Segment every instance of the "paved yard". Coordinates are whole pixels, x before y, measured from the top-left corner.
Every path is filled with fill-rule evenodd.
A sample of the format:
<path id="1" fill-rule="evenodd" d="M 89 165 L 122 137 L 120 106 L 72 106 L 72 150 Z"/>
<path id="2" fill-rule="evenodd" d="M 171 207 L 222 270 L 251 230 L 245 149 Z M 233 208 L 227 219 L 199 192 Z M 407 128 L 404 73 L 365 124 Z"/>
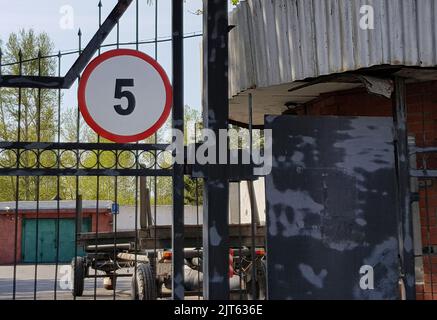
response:
<path id="1" fill-rule="evenodd" d="M 56 265 L 38 265 L 37 271 L 36 296 L 36 300 L 54 300 L 55 277 Z M 35 278 L 35 265 L 17 265 L 16 290 L 16 299 L 27 300 L 34 300 Z M 12 299 L 13 295 L 13 266 L 0 266 L 0 300 Z M 72 300 L 73 298 L 68 288 L 66 288 L 67 273 L 69 269 L 69 265 L 58 265 L 57 296 L 57 300 Z M 115 299 L 120 300 L 130 300 L 130 278 L 118 278 Z M 109 300 L 114 299 L 113 292 L 103 289 L 103 278 L 97 279 L 97 300 Z M 89 300 L 94 299 L 94 279 L 85 279 L 85 287 L 84 296 L 76 299 L 81 300 Z M 93 274 L 94 270 L 90 269 L 90 273 Z"/>

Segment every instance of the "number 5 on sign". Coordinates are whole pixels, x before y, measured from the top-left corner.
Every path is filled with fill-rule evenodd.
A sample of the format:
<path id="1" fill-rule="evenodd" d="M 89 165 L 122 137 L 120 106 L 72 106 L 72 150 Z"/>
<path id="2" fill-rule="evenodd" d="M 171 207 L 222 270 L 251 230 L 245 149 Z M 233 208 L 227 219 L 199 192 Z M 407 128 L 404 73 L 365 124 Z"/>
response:
<path id="1" fill-rule="evenodd" d="M 102 137 L 117 143 L 124 143 L 140 141 L 152 136 L 166 121 L 171 111 L 172 101 L 172 89 L 165 71 L 155 60 L 142 52 L 125 49 L 119 49 L 104 53 L 92 61 L 85 70 L 79 85 L 78 101 L 81 113 L 89 126 Z"/>
<path id="2" fill-rule="evenodd" d="M 124 110 L 121 105 L 115 105 L 114 107 L 117 113 L 121 115 L 125 115 L 126 116 L 132 114 L 135 108 L 136 104 L 136 102 L 134 94 L 130 91 L 122 91 L 123 86 L 124 87 L 134 87 L 134 79 L 117 79 L 116 81 L 115 98 L 117 99 L 121 99 L 122 97 L 126 97 L 128 102 L 128 107 Z"/>

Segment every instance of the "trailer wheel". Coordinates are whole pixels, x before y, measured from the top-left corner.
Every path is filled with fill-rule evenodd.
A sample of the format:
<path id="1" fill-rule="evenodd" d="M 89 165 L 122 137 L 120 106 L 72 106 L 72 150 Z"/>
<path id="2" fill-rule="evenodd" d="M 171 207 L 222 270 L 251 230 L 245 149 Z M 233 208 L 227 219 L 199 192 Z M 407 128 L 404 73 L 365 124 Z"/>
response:
<path id="1" fill-rule="evenodd" d="M 131 286 L 132 290 L 131 297 L 134 300 L 157 300 L 156 280 L 153 274 L 152 268 L 150 264 L 139 264 L 137 267 L 136 278 L 134 273 L 132 277 Z"/>
<path id="2" fill-rule="evenodd" d="M 83 294 L 84 288 L 84 284 L 86 269 L 86 262 L 84 258 L 82 257 L 75 257 L 77 258 L 73 258 L 71 264 L 71 268 L 72 272 L 71 273 L 73 286 L 72 291 L 72 295 L 75 297 L 81 297 Z"/>

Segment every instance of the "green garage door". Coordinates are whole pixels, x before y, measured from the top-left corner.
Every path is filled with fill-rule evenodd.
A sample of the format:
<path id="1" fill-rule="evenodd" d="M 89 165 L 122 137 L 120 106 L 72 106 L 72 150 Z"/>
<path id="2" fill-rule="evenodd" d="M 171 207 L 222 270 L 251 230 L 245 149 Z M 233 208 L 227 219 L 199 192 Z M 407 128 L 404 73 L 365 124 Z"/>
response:
<path id="1" fill-rule="evenodd" d="M 56 263 L 57 248 L 56 233 L 57 223 L 57 219 L 38 219 L 38 251 L 37 255 L 35 254 L 36 250 L 36 239 L 37 219 L 23 219 L 22 240 L 22 262 L 29 263 L 35 263 L 36 259 L 40 263 Z M 59 262 L 70 262 L 75 253 L 74 243 L 75 239 L 75 219 L 59 219 Z M 88 232 L 91 230 L 91 218 L 84 218 L 83 221 L 82 232 Z M 77 255 L 82 255 L 83 251 L 78 247 Z"/>

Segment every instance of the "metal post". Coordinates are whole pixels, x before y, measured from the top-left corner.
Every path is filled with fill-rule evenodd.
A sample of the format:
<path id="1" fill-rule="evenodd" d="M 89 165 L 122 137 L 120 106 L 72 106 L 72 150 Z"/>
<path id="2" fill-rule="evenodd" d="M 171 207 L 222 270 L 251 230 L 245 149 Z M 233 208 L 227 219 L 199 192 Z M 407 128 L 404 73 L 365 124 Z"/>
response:
<path id="1" fill-rule="evenodd" d="M 184 300 L 184 289 L 184 175 L 183 164 L 179 164 L 175 163 L 173 170 L 173 218 L 172 239 L 173 259 L 172 296 L 174 300 Z M 184 131 L 184 78 L 183 71 L 184 67 L 183 62 L 184 55 L 183 48 L 183 1 L 177 0 L 172 0 L 172 16 L 173 64 L 173 89 L 174 93 L 173 108 L 173 129 Z"/>
<path id="2" fill-rule="evenodd" d="M 229 249 L 228 210 L 229 184 L 225 172 L 218 168 L 212 169 L 208 172 L 214 171 L 214 178 L 207 176 L 205 180 L 204 199 L 203 240 L 203 270 L 204 276 L 203 289 L 204 298 L 211 300 L 224 300 L 229 299 Z M 203 107 L 204 127 L 214 130 L 218 138 L 219 129 L 228 129 L 229 112 L 228 107 L 228 6 L 227 1 L 203 0 L 204 34 L 203 45 L 204 55 L 203 59 L 204 67 L 204 100 Z M 219 155 L 217 151 L 217 161 Z"/>
<path id="3" fill-rule="evenodd" d="M 398 197 L 400 226 L 400 253 L 403 276 L 407 300 L 416 300 L 415 283 L 415 268 L 414 263 L 413 230 L 411 208 L 411 203 L 409 165 L 409 158 L 407 124 L 406 91 L 405 80 L 395 76 L 395 88 L 393 104 L 396 144 L 396 160 Z"/>

